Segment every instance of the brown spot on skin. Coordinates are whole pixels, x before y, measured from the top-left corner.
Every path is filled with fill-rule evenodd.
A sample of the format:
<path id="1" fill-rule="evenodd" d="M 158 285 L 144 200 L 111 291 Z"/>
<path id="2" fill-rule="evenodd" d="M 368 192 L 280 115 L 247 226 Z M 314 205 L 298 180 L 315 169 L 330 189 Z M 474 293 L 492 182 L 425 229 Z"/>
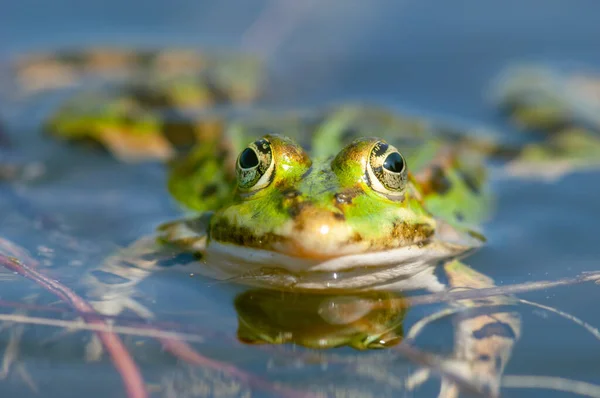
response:
<path id="1" fill-rule="evenodd" d="M 283 190 L 282 195 L 287 199 L 294 199 L 301 195 L 302 194 L 298 191 L 293 189 L 289 189 L 284 191 Z"/>
<path id="2" fill-rule="evenodd" d="M 388 247 L 396 247 L 426 240 L 434 234 L 434 230 L 432 226 L 428 224 L 410 224 L 403 222 L 395 222 L 389 239 L 386 245 Z"/>
<path id="3" fill-rule="evenodd" d="M 214 184 L 209 184 L 202 190 L 201 195 L 202 197 L 206 197 L 214 195 L 218 190 L 218 185 Z"/>
<path id="4" fill-rule="evenodd" d="M 459 171 L 460 175 L 465 184 L 468 188 L 473 194 L 478 195 L 480 192 L 480 187 L 478 182 L 473 175 L 467 173 L 463 171 Z"/>
<path id="5" fill-rule="evenodd" d="M 358 243 L 364 240 L 362 236 L 359 232 L 355 232 L 351 238 L 348 242 L 349 243 Z"/>
<path id="6" fill-rule="evenodd" d="M 231 243 L 238 245 L 257 248 L 268 248 L 273 243 L 282 241 L 285 239 L 278 235 L 271 233 L 267 233 L 260 235 L 256 235 L 253 229 L 245 227 L 237 226 L 226 221 L 228 220 L 220 219 L 211 225 L 210 232 L 210 239 L 214 239 L 220 241 L 220 242 Z"/>
<path id="7" fill-rule="evenodd" d="M 449 180 L 446 176 L 443 167 L 435 166 L 432 170 L 430 181 L 430 189 L 434 192 L 443 195 L 447 193 L 451 188 L 451 184 Z"/>
<path id="8" fill-rule="evenodd" d="M 310 202 L 304 201 L 293 201 L 295 202 L 291 203 L 287 206 L 288 212 L 288 213 L 292 218 L 297 219 L 300 214 L 306 207 L 310 206 Z M 300 221 L 298 221 L 298 225 L 297 228 L 302 230 L 302 226 Z"/>
<path id="9" fill-rule="evenodd" d="M 333 213 L 333 216 L 336 220 L 341 221 L 345 221 L 345 215 L 342 213 Z"/>
<path id="10" fill-rule="evenodd" d="M 291 218 L 296 218 L 302 210 L 308 203 L 302 200 L 302 193 L 294 188 L 284 187 L 285 181 L 279 181 L 277 185 L 281 192 L 282 198 L 279 204 L 281 212 L 287 212 Z"/>
<path id="11" fill-rule="evenodd" d="M 430 167 L 426 168 L 418 173 L 414 175 L 414 177 L 421 187 L 424 195 L 428 195 L 434 193 L 444 194 L 451 188 L 451 184 L 444 171 L 454 167 L 456 158 L 456 154 L 452 147 L 443 147 L 436 153 L 435 158 Z"/>

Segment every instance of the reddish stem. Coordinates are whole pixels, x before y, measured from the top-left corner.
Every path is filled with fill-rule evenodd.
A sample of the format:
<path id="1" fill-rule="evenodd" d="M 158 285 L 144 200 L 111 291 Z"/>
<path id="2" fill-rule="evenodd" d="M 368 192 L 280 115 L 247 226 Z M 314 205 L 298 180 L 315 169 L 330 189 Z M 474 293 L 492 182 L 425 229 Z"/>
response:
<path id="1" fill-rule="evenodd" d="M 86 323 L 100 325 L 104 325 L 108 326 L 90 304 L 67 287 L 56 281 L 50 279 L 15 258 L 7 257 L 0 254 L 0 264 L 5 267 L 35 282 L 53 294 L 57 296 L 69 304 L 78 311 Z M 120 339 L 115 333 L 109 332 L 96 332 L 102 343 L 111 357 L 115 366 L 122 377 L 129 398 L 144 398 L 148 397 L 140 371 Z"/>

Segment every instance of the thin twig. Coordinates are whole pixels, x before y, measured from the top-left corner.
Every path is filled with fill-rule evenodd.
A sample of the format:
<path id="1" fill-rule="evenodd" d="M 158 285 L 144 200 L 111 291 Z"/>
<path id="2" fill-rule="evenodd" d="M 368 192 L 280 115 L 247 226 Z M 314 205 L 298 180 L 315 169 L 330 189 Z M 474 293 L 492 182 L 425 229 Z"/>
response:
<path id="1" fill-rule="evenodd" d="M 180 339 L 193 342 L 205 342 L 205 338 L 196 334 L 183 333 L 167 331 L 148 327 L 131 327 L 114 325 L 103 323 L 99 324 L 84 323 L 80 321 L 54 319 L 43 317 L 34 317 L 21 314 L 0 314 L 0 321 L 11 322 L 15 322 L 21 324 L 25 324 L 49 326 L 63 328 L 86 330 L 97 332 L 108 332 L 144 337 L 148 337 L 160 339 Z"/>
<path id="2" fill-rule="evenodd" d="M 462 291 L 446 292 L 423 295 L 406 298 L 410 306 L 423 305 L 450 301 L 470 299 L 477 299 L 491 296 L 508 295 L 545 289 L 594 281 L 600 281 L 600 272 L 588 272 L 572 278 L 565 278 L 554 281 L 542 281 L 530 282 L 519 284 L 475 289 Z"/>
<path id="3" fill-rule="evenodd" d="M 55 321 L 51 318 L 41 317 L 28 317 L 24 318 L 18 322 L 70 328 L 78 328 L 82 330 L 103 331 L 113 331 L 119 333 L 133 335 L 152 337 L 174 337 L 183 338 L 189 341 L 194 341 L 199 342 L 204 340 L 201 335 L 215 334 L 217 333 L 205 330 L 195 325 L 190 325 L 169 321 L 160 321 L 121 315 L 109 315 L 96 312 L 75 311 L 71 308 L 64 308 L 46 305 L 31 304 L 25 303 L 0 300 L 0 307 L 10 308 L 28 311 L 40 311 L 64 314 L 87 315 L 96 317 L 105 321 L 110 321 L 119 322 L 119 326 L 107 323 L 103 326 L 99 325 L 91 326 L 70 320 L 65 320 Z M 0 320 L 4 319 L 8 321 L 18 321 L 14 319 L 10 319 L 11 314 L 6 315 L 0 314 Z M 141 332 L 135 332 L 136 329 L 145 330 Z M 168 333 L 172 335 L 159 335 L 162 333 Z M 151 332 L 143 332 L 150 329 L 154 330 Z M 40 321 L 32 321 L 36 319 Z"/>
<path id="4" fill-rule="evenodd" d="M 518 299 L 519 302 L 524 304 L 543 309 L 558 315 L 564 318 L 573 322 L 578 325 L 582 326 L 584 328 L 598 340 L 600 340 L 600 330 L 599 330 L 581 319 L 573 315 L 569 314 L 565 312 L 552 307 L 548 306 L 522 299 Z"/>
<path id="5" fill-rule="evenodd" d="M 71 305 L 79 312 L 86 323 L 101 326 L 106 326 L 106 323 L 99 317 L 95 315 L 90 315 L 95 312 L 92 307 L 82 298 L 65 286 L 56 281 L 49 279 L 34 269 L 21 262 L 17 259 L 0 255 L 0 265 L 15 272 L 35 282 L 51 293 L 57 296 Z M 127 393 L 129 398 L 146 398 L 147 394 L 141 374 L 138 368 L 120 339 L 115 333 L 108 331 L 97 331 L 96 333 L 111 357 L 115 366 L 123 379 Z"/>
<path id="6" fill-rule="evenodd" d="M 472 300 L 495 296 L 509 295 L 563 286 L 578 284 L 593 281 L 600 282 L 600 271 L 582 273 L 578 277 L 560 279 L 555 281 L 544 281 L 528 282 L 520 284 L 490 287 L 491 288 L 475 288 L 467 290 L 451 291 L 413 296 L 413 297 L 400 298 L 381 301 L 372 303 L 374 309 L 384 309 L 389 307 L 391 302 L 398 299 L 398 304 L 408 307 L 412 307 L 420 305 L 426 305 L 445 302 L 463 300 Z M 343 309 L 345 304 L 339 304 L 338 308 Z"/>

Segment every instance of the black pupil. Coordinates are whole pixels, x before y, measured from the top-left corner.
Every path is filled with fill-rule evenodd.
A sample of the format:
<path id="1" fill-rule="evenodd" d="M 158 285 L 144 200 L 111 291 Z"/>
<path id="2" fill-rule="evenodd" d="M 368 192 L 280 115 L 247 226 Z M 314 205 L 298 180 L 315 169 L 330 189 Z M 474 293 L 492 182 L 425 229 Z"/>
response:
<path id="1" fill-rule="evenodd" d="M 240 167 L 244 168 L 245 169 L 256 167 L 258 165 L 259 161 L 255 151 L 251 148 L 247 148 L 241 153 L 239 161 Z"/>
<path id="2" fill-rule="evenodd" d="M 399 153 L 395 152 L 390 154 L 389 154 L 386 158 L 383 164 L 383 167 L 387 170 L 395 173 L 399 173 L 403 170 L 404 166 L 404 161 L 402 157 Z"/>

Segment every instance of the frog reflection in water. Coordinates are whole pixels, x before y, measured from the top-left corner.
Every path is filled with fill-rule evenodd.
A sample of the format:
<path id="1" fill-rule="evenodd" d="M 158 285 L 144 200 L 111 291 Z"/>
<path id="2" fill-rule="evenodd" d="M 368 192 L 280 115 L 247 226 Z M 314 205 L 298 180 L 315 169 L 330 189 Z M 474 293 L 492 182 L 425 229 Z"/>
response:
<path id="1" fill-rule="evenodd" d="M 403 322 L 407 307 L 406 301 L 397 293 L 379 291 L 340 295 L 307 294 L 287 292 L 283 295 L 280 291 L 265 289 L 253 289 L 239 295 L 234 302 L 238 316 L 238 338 L 245 343 L 254 344 L 277 344 L 292 343 L 311 348 L 320 349 L 337 347 L 347 345 L 360 350 L 366 349 L 391 347 L 401 342 L 403 337 Z"/>
<path id="2" fill-rule="evenodd" d="M 484 158 L 512 159 L 511 164 L 541 169 L 556 157 L 577 157 L 576 167 L 592 164 L 599 147 L 598 138 L 569 119 L 565 130 L 564 118 L 542 127 L 556 130 L 549 142 L 528 144 L 525 148 L 506 148 L 474 134 L 419 119 L 400 117 L 384 109 L 353 105 L 339 106 L 305 112 L 257 112 L 249 117 L 209 115 L 199 120 L 178 119 L 177 123 L 163 123 L 149 102 L 147 92 L 123 89 L 115 95 L 77 98 L 64 106 L 48 123 L 55 135 L 67 138 L 93 138 L 122 158 L 145 156 L 171 158 L 175 147 L 193 140 L 200 141 L 185 157 L 170 162 L 169 190 L 184 206 L 202 213 L 197 217 L 171 222 L 158 228 L 162 245 L 196 253 L 200 257 L 194 271 L 217 279 L 234 281 L 262 288 L 317 294 L 314 302 L 321 302 L 323 293 L 357 302 L 358 313 L 336 319 L 338 327 L 305 328 L 293 325 L 294 332 L 279 334 L 286 326 L 273 321 L 279 312 L 275 295 L 267 290 L 249 291 L 235 301 L 240 321 L 239 335 L 244 341 L 277 343 L 292 342 L 312 347 L 350 345 L 358 349 L 392 345 L 401 341 L 401 325 L 405 309 L 390 291 L 469 289 L 493 286 L 493 281 L 456 260 L 482 245 L 484 238 L 476 229 L 486 218 L 490 201 Z M 493 395 L 499 391 L 500 378 L 522 327 L 509 297 L 455 301 L 455 307 L 479 309 L 474 315 L 466 312 L 457 319 L 452 363 L 465 375 L 482 383 Z M 129 250 L 108 260 L 101 268 L 86 278 L 97 310 L 114 315 L 128 308 L 148 316 L 149 312 L 131 299 L 132 287 L 149 274 L 162 268 L 158 261 L 138 261 L 146 251 L 156 252 L 152 239 L 135 243 Z M 536 126 L 531 117 L 544 101 L 521 101 L 522 96 L 507 92 L 507 107 L 523 124 Z M 364 293 L 391 305 L 373 319 Z M 123 284 L 107 284 L 101 276 L 108 273 L 122 276 Z M 161 95 L 160 106 L 178 105 L 177 96 Z M 444 396 L 452 396 L 453 383 L 444 379 Z M 173 82 L 151 89 L 162 94 Z M 576 136 L 575 145 L 561 145 L 567 141 Z M 174 93 L 195 91 L 179 87 Z"/>

